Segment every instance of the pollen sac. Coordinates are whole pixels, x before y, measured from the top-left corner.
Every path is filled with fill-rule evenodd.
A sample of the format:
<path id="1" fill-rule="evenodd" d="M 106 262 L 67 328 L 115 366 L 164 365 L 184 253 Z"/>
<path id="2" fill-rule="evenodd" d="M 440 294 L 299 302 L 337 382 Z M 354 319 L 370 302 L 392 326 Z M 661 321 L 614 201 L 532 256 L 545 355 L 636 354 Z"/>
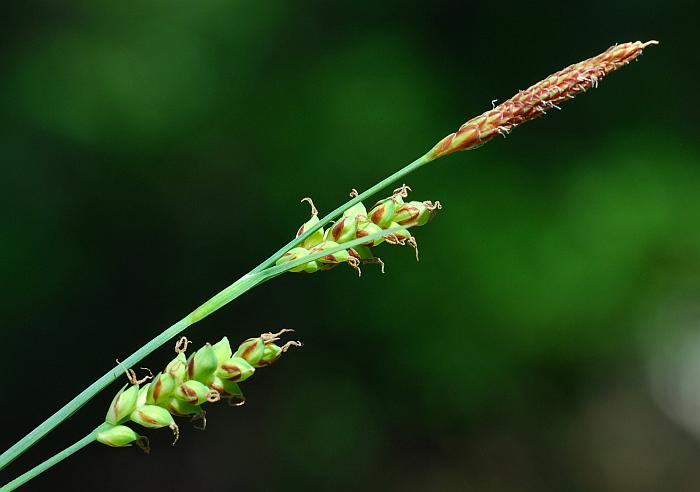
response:
<path id="1" fill-rule="evenodd" d="M 95 435 L 97 441 L 112 447 L 123 447 L 130 446 L 134 441 L 138 441 L 140 437 L 134 430 L 124 425 L 110 425 L 99 428 Z"/>
<path id="2" fill-rule="evenodd" d="M 377 202 L 369 212 L 368 218 L 375 224 L 384 229 L 388 228 L 392 221 L 397 205 L 397 197 L 390 197 Z"/>
<path id="3" fill-rule="evenodd" d="M 125 385 L 115 396 L 108 410 L 105 420 L 108 424 L 117 425 L 123 420 L 127 419 L 136 407 L 138 396 L 139 388 L 137 385 L 133 385 L 126 389 L 127 385 Z"/>
<path id="4" fill-rule="evenodd" d="M 208 386 L 195 380 L 190 380 L 180 384 L 174 391 L 174 397 L 184 402 L 194 405 L 200 405 L 205 402 L 210 391 Z"/>
<path id="5" fill-rule="evenodd" d="M 414 201 L 410 201 L 399 206 L 395 211 L 393 221 L 404 226 L 423 226 L 429 221 L 432 216 L 434 209 L 427 206 L 425 202 Z M 439 206 L 439 202 L 435 204 Z"/>
<path id="6" fill-rule="evenodd" d="M 184 353 L 180 353 L 165 367 L 164 373 L 167 373 L 173 376 L 178 383 L 183 381 L 186 377 L 187 373 L 187 360 Z"/>
<path id="7" fill-rule="evenodd" d="M 218 362 L 216 354 L 212 346 L 208 343 L 191 356 L 188 361 L 187 370 L 188 379 L 193 379 L 201 382 L 206 385 L 210 383 L 218 366 Z"/>
<path id="8" fill-rule="evenodd" d="M 368 220 L 362 220 L 358 221 L 356 234 L 356 238 L 360 239 L 361 238 L 373 234 L 382 232 L 383 229 L 378 225 Z M 383 236 L 363 244 L 364 246 L 371 247 L 381 244 L 384 240 Z"/>
<path id="9" fill-rule="evenodd" d="M 165 408 L 154 405 L 146 405 L 133 411 L 130 417 L 132 421 L 145 427 L 155 429 L 174 425 L 174 421 L 172 415 Z"/>
<path id="10" fill-rule="evenodd" d="M 260 337 L 255 338 L 249 338 L 240 345 L 233 357 L 239 357 L 244 359 L 251 365 L 255 366 L 263 356 L 264 350 L 264 340 Z"/>
<path id="11" fill-rule="evenodd" d="M 147 401 L 148 404 L 152 404 L 161 405 L 167 402 L 173 393 L 178 384 L 178 380 L 174 375 L 169 372 L 157 374 L 151 383 L 149 390 Z"/>
<path id="12" fill-rule="evenodd" d="M 302 242 L 300 246 L 303 248 L 308 249 L 315 246 L 323 240 L 324 234 L 323 228 L 319 228 Z M 304 233 L 319 222 L 317 215 L 313 215 L 310 220 L 303 224 L 299 229 L 295 237 L 300 237 Z"/>
<path id="13" fill-rule="evenodd" d="M 212 346 L 216 355 L 218 364 L 220 364 L 225 361 L 229 359 L 232 355 L 232 350 L 229 341 L 227 337 L 223 337 L 221 340 Z"/>
<path id="14" fill-rule="evenodd" d="M 331 239 L 337 243 L 344 243 L 352 240 L 356 238 L 357 222 L 356 217 L 343 217 L 337 221 L 329 231 L 329 239 Z"/>
<path id="15" fill-rule="evenodd" d="M 245 380 L 252 376 L 256 369 L 245 359 L 241 357 L 232 357 L 220 365 L 216 372 L 216 376 L 223 380 L 235 382 L 240 382 Z"/>

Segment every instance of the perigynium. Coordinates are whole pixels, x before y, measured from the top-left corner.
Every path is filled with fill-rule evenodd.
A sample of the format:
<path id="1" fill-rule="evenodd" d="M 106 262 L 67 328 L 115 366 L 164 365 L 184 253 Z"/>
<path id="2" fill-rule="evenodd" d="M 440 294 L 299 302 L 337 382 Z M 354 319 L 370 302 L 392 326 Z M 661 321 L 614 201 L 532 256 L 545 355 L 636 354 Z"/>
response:
<path id="1" fill-rule="evenodd" d="M 109 407 L 103 423 L 95 431 L 95 440 L 112 447 L 125 447 L 135 444 L 146 452 L 150 450 L 147 437 L 139 435 L 125 424 L 131 422 L 150 429 L 169 428 L 174 434 L 174 445 L 179 437 L 179 428 L 173 417 L 190 417 L 192 421 L 200 423 L 196 427 L 203 430 L 206 426 L 206 413 L 202 406 L 206 403 L 226 401 L 232 406 L 240 406 L 246 401 L 239 384 L 251 377 L 258 368 L 273 365 L 290 347 L 302 345 L 297 341 L 290 341 L 280 346 L 275 343 L 281 335 L 292 330 L 285 329 L 275 333 L 265 333 L 257 337 L 245 340 L 234 353 L 226 336 L 214 345 L 206 344 L 186 359 L 185 354 L 189 341 L 183 336 L 175 346 L 176 357 L 168 363 L 162 371 L 155 375 L 150 374 L 139 380 L 132 369 L 125 370 L 129 382 L 117 392 Z"/>
<path id="2" fill-rule="evenodd" d="M 254 287 L 287 271 L 312 273 L 346 263 L 358 271 L 362 262 L 383 264 L 374 254 L 373 249 L 383 243 L 409 245 L 417 249 L 417 244 L 409 229 L 424 225 L 440 207 L 439 202 L 404 201 L 410 188 L 403 186 L 368 210 L 360 203 L 426 164 L 456 151 L 474 149 L 500 135 L 505 137 L 518 125 L 541 116 L 551 109 L 560 109 L 560 104 L 598 85 L 604 76 L 636 59 L 646 46 L 657 45 L 657 41 L 618 44 L 599 55 L 556 72 L 497 106 L 466 122 L 456 131 L 441 140 L 422 156 L 361 193 L 353 191 L 350 200 L 321 218 L 310 200 L 313 215 L 299 230 L 294 238 L 256 267 L 158 335 L 88 387 L 0 456 L 0 469 L 5 467 L 124 373 L 124 368 L 132 367 L 158 347 L 179 335 L 184 329 L 214 312 Z M 290 345 L 274 345 L 275 333 L 245 341 L 233 355 L 226 339 L 214 345 L 205 345 L 188 359 L 181 353 L 143 387 L 129 368 L 130 383 L 118 392 L 106 415 L 105 422 L 72 445 L 2 487 L 3 492 L 13 490 L 95 440 L 117 448 L 134 443 L 147 450 L 147 441 L 126 424 L 130 422 L 149 428 L 170 428 L 177 435 L 179 429 L 172 416 L 192 416 L 204 423 L 202 405 L 224 399 L 238 402 L 242 396 L 238 383 L 250 377 L 256 368 L 274 362 Z"/>

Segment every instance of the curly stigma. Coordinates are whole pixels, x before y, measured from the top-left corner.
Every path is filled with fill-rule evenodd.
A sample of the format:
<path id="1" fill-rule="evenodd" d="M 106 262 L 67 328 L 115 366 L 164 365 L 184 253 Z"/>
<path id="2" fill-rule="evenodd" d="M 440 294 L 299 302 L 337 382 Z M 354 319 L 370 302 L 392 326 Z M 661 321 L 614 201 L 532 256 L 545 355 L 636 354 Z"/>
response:
<path id="1" fill-rule="evenodd" d="M 457 151 L 472 149 L 484 144 L 498 135 L 504 136 L 520 124 L 546 114 L 547 110 L 552 108 L 559 109 L 559 104 L 598 85 L 599 81 L 609 73 L 627 64 L 638 57 L 646 46 L 659 44 L 654 40 L 643 43 L 638 41 L 614 45 L 600 55 L 572 65 L 553 74 L 492 109 L 466 122 L 455 132 L 442 139 L 426 156 L 431 160 Z"/>

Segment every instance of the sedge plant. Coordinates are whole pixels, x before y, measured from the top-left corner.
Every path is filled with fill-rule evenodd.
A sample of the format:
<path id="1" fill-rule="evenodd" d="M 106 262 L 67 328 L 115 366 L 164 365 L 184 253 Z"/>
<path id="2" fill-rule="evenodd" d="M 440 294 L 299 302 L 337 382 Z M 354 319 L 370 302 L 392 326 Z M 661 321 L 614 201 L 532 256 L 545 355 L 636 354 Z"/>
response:
<path id="1" fill-rule="evenodd" d="M 234 352 L 226 338 L 213 345 L 207 344 L 187 358 L 184 354 L 187 344 L 183 338 L 176 346 L 177 356 L 160 373 L 138 380 L 131 368 L 156 349 L 176 337 L 184 330 L 258 285 L 286 272 L 316 273 L 345 263 L 360 273 L 362 263 L 384 264 L 373 252 L 382 243 L 412 246 L 418 254 L 416 239 L 409 230 L 426 224 L 441 206 L 439 202 L 407 200 L 410 187 L 403 185 L 368 209 L 362 202 L 430 162 L 457 151 L 474 149 L 498 136 L 505 136 L 522 123 L 539 117 L 579 94 L 597 86 L 606 75 L 636 59 L 646 46 L 657 44 L 657 41 L 616 44 L 601 54 L 560 70 L 464 124 L 441 140 L 425 154 L 361 193 L 352 190 L 349 200 L 321 218 L 310 198 L 311 218 L 300 227 L 294 238 L 254 268 L 148 342 L 85 389 L 0 456 L 1 470 L 77 411 L 87 402 L 126 372 L 129 381 L 116 395 L 103 422 L 75 443 L 2 487 L 2 491 L 13 490 L 90 443 L 98 442 L 119 448 L 133 444 L 148 450 L 147 439 L 128 426 L 128 422 L 147 428 L 170 428 L 177 439 L 179 428 L 172 416 L 190 416 L 204 424 L 203 404 L 225 400 L 238 404 L 244 400 L 238 383 L 252 376 L 255 369 L 276 361 L 287 349 L 301 343 L 292 341 L 280 346 L 274 343 L 283 332 L 266 334 L 246 341 Z"/>

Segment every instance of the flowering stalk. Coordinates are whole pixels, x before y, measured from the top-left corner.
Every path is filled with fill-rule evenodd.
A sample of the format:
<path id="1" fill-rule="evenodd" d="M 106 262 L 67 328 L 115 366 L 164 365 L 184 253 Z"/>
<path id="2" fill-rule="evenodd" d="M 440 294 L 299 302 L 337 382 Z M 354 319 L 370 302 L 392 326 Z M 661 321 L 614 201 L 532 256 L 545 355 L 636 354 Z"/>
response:
<path id="1" fill-rule="evenodd" d="M 317 263 L 320 270 L 345 258 L 343 251 L 369 244 L 392 235 L 399 243 L 408 228 L 423 225 L 425 214 L 416 202 L 401 205 L 384 203 L 382 214 L 373 208 L 367 217 L 373 216 L 372 211 L 377 212 L 376 220 L 370 220 L 379 230 L 366 223 L 355 229 L 354 234 L 339 235 L 335 245 L 327 244 L 319 250 L 313 251 L 305 247 L 306 241 L 332 220 L 366 199 L 431 161 L 459 150 L 474 149 L 498 135 L 506 135 L 519 124 L 542 115 L 550 108 L 558 108 L 559 103 L 597 85 L 601 78 L 639 56 L 643 48 L 657 42 L 651 41 L 646 43 L 636 42 L 617 45 L 598 56 L 572 66 L 554 74 L 491 110 L 467 122 L 456 132 L 445 137 L 427 153 L 351 199 L 322 218 L 307 222 L 298 235 L 248 273 L 204 303 L 187 316 L 165 330 L 124 360 L 125 367 L 133 366 L 160 346 L 175 337 L 186 328 L 214 312 L 254 287 L 284 272 L 303 266 L 301 270 L 312 270 L 310 263 L 337 253 L 340 255 Z M 0 456 L 0 470 L 5 467 L 120 376 L 121 368 L 116 366 L 83 391 Z M 0 490 L 12 490 L 94 440 L 96 434 L 92 433 L 23 475 Z M 117 440 L 130 438 L 128 431 L 120 428 L 109 438 Z M 307 249 L 308 254 L 300 252 L 283 261 L 278 261 L 296 247 Z M 386 225 L 386 215 L 391 215 L 393 222 Z"/>
<path id="2" fill-rule="evenodd" d="M 638 41 L 614 45 L 600 55 L 572 65 L 551 75 L 492 109 L 466 122 L 455 132 L 442 139 L 428 154 L 432 160 L 456 151 L 474 149 L 499 135 L 506 136 L 518 125 L 546 114 L 547 109 L 560 109 L 559 104 L 593 87 L 597 87 L 601 79 L 609 73 L 627 64 L 641 55 L 644 48 L 659 43 L 655 40 L 644 43 Z"/>

